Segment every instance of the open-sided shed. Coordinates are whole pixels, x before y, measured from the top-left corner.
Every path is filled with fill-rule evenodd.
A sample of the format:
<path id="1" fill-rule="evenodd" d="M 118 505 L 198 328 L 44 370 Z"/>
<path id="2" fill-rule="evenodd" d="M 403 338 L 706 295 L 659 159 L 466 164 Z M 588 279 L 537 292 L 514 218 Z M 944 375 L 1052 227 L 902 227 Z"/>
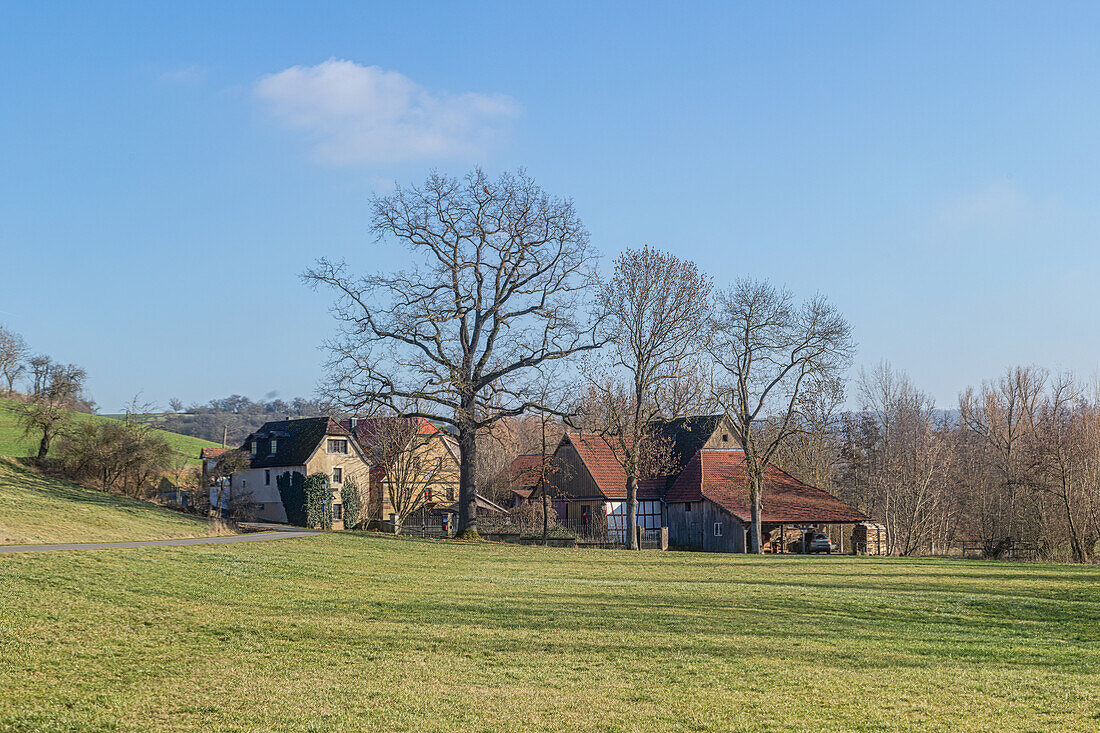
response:
<path id="1" fill-rule="evenodd" d="M 671 545 L 711 551 L 745 552 L 747 548 L 747 532 L 750 525 L 750 508 L 744 452 L 739 450 L 705 450 L 695 454 L 665 495 L 665 513 Z M 773 466 L 766 466 L 765 485 L 762 497 L 762 521 L 765 537 L 771 532 L 786 526 L 802 527 L 856 524 L 867 520 L 866 516 L 823 490 L 808 485 Z"/>

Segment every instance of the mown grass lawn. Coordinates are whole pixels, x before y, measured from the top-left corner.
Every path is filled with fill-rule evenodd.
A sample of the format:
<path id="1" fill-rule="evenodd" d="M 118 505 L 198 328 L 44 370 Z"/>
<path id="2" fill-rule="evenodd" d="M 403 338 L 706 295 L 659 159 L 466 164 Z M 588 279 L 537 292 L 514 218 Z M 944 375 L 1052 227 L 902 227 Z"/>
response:
<path id="1" fill-rule="evenodd" d="M 214 526 L 206 519 L 170 510 L 148 503 L 78 486 L 40 474 L 11 459 L 0 458 L 0 545 L 14 544 L 75 542 L 93 542 L 204 537 L 215 532 Z"/>
<path id="2" fill-rule="evenodd" d="M 0 456 L 19 457 L 34 456 L 39 445 L 34 437 L 25 436 L 18 422 L 17 409 L 21 403 L 5 398 L 0 398 Z M 193 437 L 165 431 L 159 431 L 173 450 L 175 461 L 199 465 L 199 451 L 205 447 L 216 447 L 220 444 Z M 75 422 L 106 420 L 113 419 L 112 417 L 73 412 L 72 417 Z"/>
<path id="3" fill-rule="evenodd" d="M 864 558 L 760 558 L 701 554 L 548 549 L 335 534 L 244 545 L 18 555 L 0 558 L 0 731 L 165 730 L 207 731 L 470 730 L 714 731 L 735 730 L 1096 730 L 1100 725 L 1100 567 Z"/>

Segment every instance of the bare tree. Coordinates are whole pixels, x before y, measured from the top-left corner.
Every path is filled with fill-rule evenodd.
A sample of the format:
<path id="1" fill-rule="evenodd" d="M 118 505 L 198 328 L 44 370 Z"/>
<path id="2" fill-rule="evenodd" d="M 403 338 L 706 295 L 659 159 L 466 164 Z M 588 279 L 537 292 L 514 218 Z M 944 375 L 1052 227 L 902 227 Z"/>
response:
<path id="1" fill-rule="evenodd" d="M 371 423 L 372 445 L 370 458 L 375 470 L 372 480 L 377 479 L 393 510 L 395 521 L 394 531 L 399 533 L 402 526 L 410 515 L 436 501 L 447 498 L 435 495 L 454 477 L 446 470 L 445 457 L 446 446 L 440 444 L 433 452 L 429 442 L 440 434 L 425 434 L 421 432 L 422 419 L 393 416 L 374 418 Z"/>
<path id="2" fill-rule="evenodd" d="M 841 430 L 839 413 L 846 397 L 844 380 L 839 377 L 822 382 L 819 389 L 810 391 L 802 402 L 803 408 L 792 419 L 792 428 L 788 439 L 780 445 L 775 457 L 775 463 L 786 472 L 818 488 L 831 489 L 834 478 L 834 470 L 841 459 Z"/>
<path id="3" fill-rule="evenodd" d="M 798 305 L 791 294 L 766 282 L 745 279 L 719 295 L 711 326 L 708 348 L 718 373 L 714 394 L 733 424 L 733 430 L 745 454 L 750 498 L 751 532 L 749 543 L 750 552 L 761 553 L 761 499 L 765 468 L 781 445 L 798 425 L 796 418 L 807 404 L 815 402 L 807 396 L 824 388 L 849 365 L 854 348 L 849 323 L 820 295 Z"/>
<path id="4" fill-rule="evenodd" d="M 21 407 L 19 418 L 25 436 L 37 435 L 39 443 L 36 460 L 45 460 L 52 441 L 70 423 L 72 410 L 86 403 L 82 396 L 86 374 L 85 370 L 72 364 L 66 365 L 55 363 L 46 358 L 41 385 L 36 385 L 36 389 L 29 402 Z"/>
<path id="5" fill-rule="evenodd" d="M 1094 418 L 1095 407 L 1088 404 L 1082 387 L 1070 373 L 1063 373 L 1053 379 L 1038 405 L 1034 437 L 1030 447 L 1035 487 L 1055 500 L 1062 514 L 1063 528 L 1059 534 L 1068 542 L 1072 561 L 1080 563 L 1088 562 L 1097 537 L 1089 520 L 1089 511 L 1094 503 L 1094 485 L 1089 482 L 1089 466 L 1095 446 L 1090 438 L 1090 424 Z"/>
<path id="6" fill-rule="evenodd" d="M 913 555 L 929 547 L 942 550 L 944 542 L 951 537 L 955 515 L 953 503 L 948 495 L 947 483 L 951 454 L 946 431 L 937 429 L 934 399 L 914 386 L 907 375 L 884 361 L 871 371 L 861 370 L 859 383 L 863 410 L 873 429 L 863 447 L 869 463 L 869 489 L 876 495 L 887 530 L 888 550 L 894 554 Z"/>
<path id="7" fill-rule="evenodd" d="M 637 520 L 637 480 L 661 471 L 661 456 L 667 453 L 667 446 L 661 445 L 651 427 L 655 420 L 679 418 L 695 405 L 702 391 L 685 389 L 694 371 L 693 362 L 704 346 L 702 335 L 711 305 L 712 281 L 694 263 L 646 246 L 639 250 L 625 250 L 617 260 L 613 276 L 599 290 L 599 305 L 615 335 L 609 349 L 609 369 L 589 371 L 590 401 L 586 428 L 604 438 L 626 475 L 626 531 L 629 548 L 638 549 Z"/>
<path id="8" fill-rule="evenodd" d="M 1018 367 L 1009 370 L 994 382 L 984 382 L 978 392 L 969 387 L 960 397 L 959 410 L 961 425 L 979 440 L 988 457 L 987 462 L 990 467 L 985 485 L 977 487 L 980 492 L 972 509 L 977 513 L 976 521 L 983 540 L 991 548 L 1006 541 L 1018 541 L 1024 537 L 1033 521 L 1028 512 L 1030 479 L 1026 449 L 1036 427 L 1038 406 L 1048 380 L 1047 371 L 1036 367 Z"/>
<path id="9" fill-rule="evenodd" d="M 14 394 L 14 382 L 22 375 L 26 368 L 26 361 L 29 350 L 22 336 L 0 325 L 0 374 L 7 382 L 7 394 Z"/>
<path id="10" fill-rule="evenodd" d="M 354 277 L 344 264 L 321 260 L 303 276 L 314 285 L 330 287 L 338 294 L 332 312 L 341 325 L 341 335 L 327 344 L 330 356 L 326 397 L 354 414 L 384 409 L 399 411 L 410 400 L 418 406 L 408 417 L 422 417 L 454 426 L 461 451 L 460 474 L 459 535 L 476 534 L 476 497 L 477 435 L 497 421 L 539 407 L 530 387 L 543 365 L 604 345 L 600 325 L 585 317 L 584 301 L 596 258 L 589 245 L 589 235 L 569 201 L 551 197 L 522 171 L 491 180 L 479 169 L 460 180 L 433 173 L 421 187 L 401 188 L 374 199 L 372 227 L 379 240 L 396 240 L 406 246 L 414 261 L 406 270 Z"/>
<path id="11" fill-rule="evenodd" d="M 251 492 L 242 487 L 241 492 L 235 492 L 232 483 L 232 476 L 237 473 L 248 470 L 251 466 L 251 457 L 249 453 L 240 449 L 233 449 L 220 454 L 217 458 L 214 466 L 208 474 L 209 487 L 204 487 L 211 494 L 210 505 L 210 516 L 216 516 L 223 508 L 231 512 L 236 504 L 241 503 L 234 500 L 234 493 L 245 493 L 244 501 L 251 501 Z"/>

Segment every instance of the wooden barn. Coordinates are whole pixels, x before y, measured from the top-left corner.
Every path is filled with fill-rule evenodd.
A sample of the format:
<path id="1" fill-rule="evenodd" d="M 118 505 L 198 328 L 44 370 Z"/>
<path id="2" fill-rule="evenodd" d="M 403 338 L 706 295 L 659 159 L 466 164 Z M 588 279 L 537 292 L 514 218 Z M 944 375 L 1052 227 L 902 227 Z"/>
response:
<path id="1" fill-rule="evenodd" d="M 674 546 L 712 551 L 745 552 L 750 521 L 750 507 L 744 453 L 740 450 L 704 450 L 696 453 L 664 496 L 665 514 L 669 529 L 669 541 Z M 774 466 L 767 466 L 765 474 L 765 485 L 762 497 L 762 533 L 765 538 L 774 533 L 784 536 L 785 527 L 821 527 L 833 525 L 855 525 L 866 521 L 867 517 L 825 491 L 805 484 Z"/>
<path id="2" fill-rule="evenodd" d="M 668 474 L 638 481 L 638 524 L 644 533 L 667 527 L 669 543 L 680 548 L 725 552 L 745 552 L 749 517 L 748 495 L 743 452 L 733 447 L 731 426 L 722 416 L 711 415 L 686 418 L 654 424 L 653 429 L 669 444 L 671 457 Z M 611 542 L 625 542 L 626 475 L 610 444 L 601 437 L 592 434 L 566 433 L 553 454 L 546 483 L 560 522 L 582 534 L 594 528 Z M 763 501 L 764 537 L 772 533 L 865 522 L 868 518 L 826 492 L 803 483 L 775 467 L 768 466 Z"/>

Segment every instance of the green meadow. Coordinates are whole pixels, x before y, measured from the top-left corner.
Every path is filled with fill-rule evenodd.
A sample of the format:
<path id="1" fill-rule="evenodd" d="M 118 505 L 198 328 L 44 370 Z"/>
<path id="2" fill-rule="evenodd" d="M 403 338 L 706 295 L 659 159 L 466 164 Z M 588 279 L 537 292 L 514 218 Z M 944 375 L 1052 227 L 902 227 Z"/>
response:
<path id="1" fill-rule="evenodd" d="M 545 731 L 1096 730 L 1100 727 L 1100 568 L 973 561 L 842 557 L 757 557 L 693 553 L 552 549 L 334 533 L 314 537 L 235 545 L 0 555 L 0 731 L 312 731 L 381 730 Z"/>
<path id="2" fill-rule="evenodd" d="M 145 502 L 75 485 L 41 474 L 10 458 L 0 458 L 0 545 L 37 543 L 94 542 L 164 539 L 208 536 L 216 531 L 211 523 L 203 518 L 170 510 Z M 0 568 L 4 563 L 4 558 L 0 556 Z"/>

